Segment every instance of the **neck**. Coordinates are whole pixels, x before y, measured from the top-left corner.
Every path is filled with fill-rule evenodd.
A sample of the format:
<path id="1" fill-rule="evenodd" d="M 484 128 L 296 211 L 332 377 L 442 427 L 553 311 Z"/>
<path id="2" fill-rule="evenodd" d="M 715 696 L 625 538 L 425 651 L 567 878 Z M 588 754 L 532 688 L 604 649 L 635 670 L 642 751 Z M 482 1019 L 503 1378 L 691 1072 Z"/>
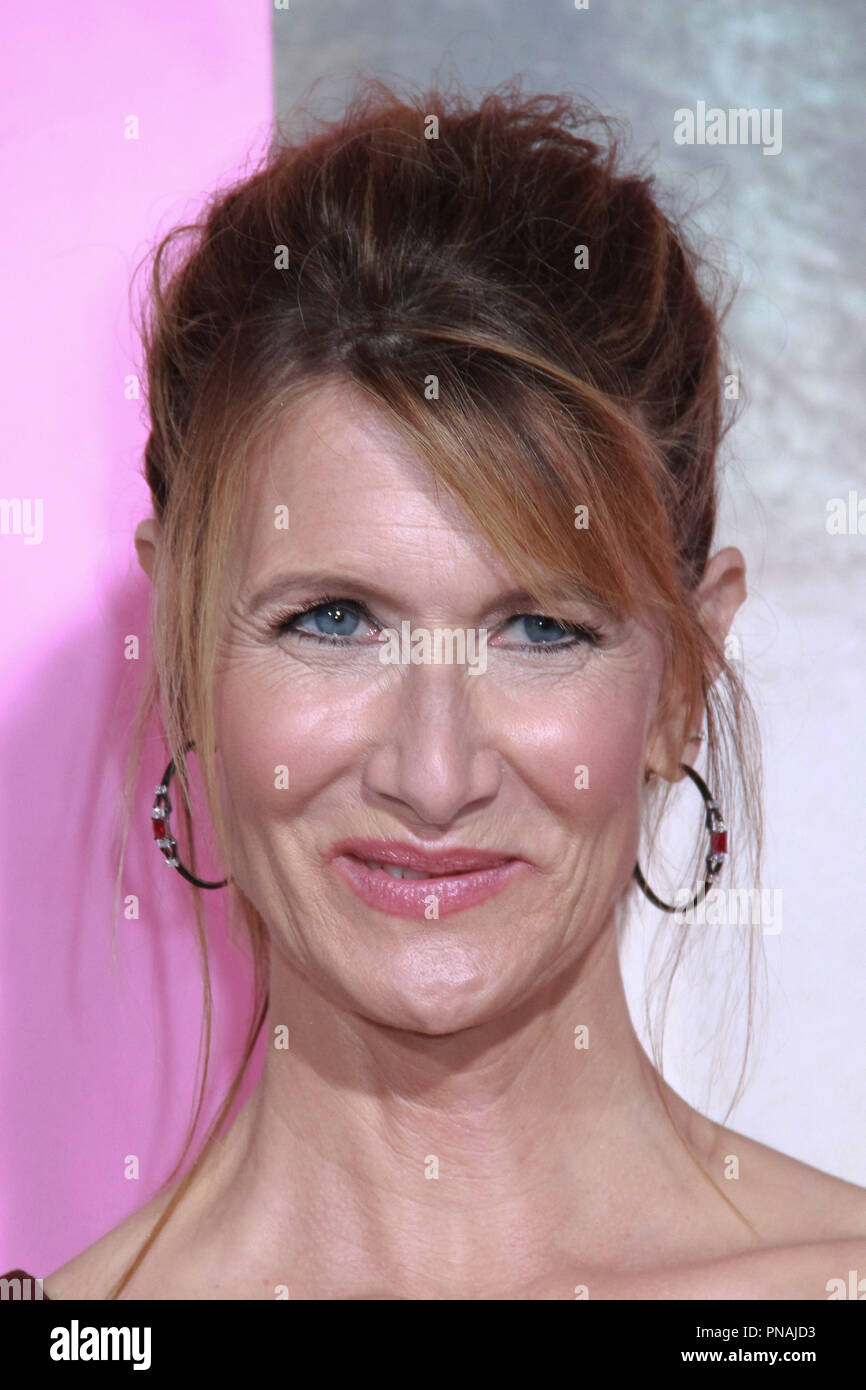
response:
<path id="1" fill-rule="evenodd" d="M 260 1286 L 287 1285 L 292 1297 L 313 1286 L 336 1298 L 343 1283 L 393 1297 L 480 1296 L 478 1290 L 522 1288 L 549 1273 L 552 1263 L 602 1265 L 622 1255 L 626 1245 L 647 1251 L 670 1230 L 672 1193 L 681 1204 L 683 1184 L 698 1192 L 703 1180 L 675 1135 L 663 1095 L 684 1127 L 694 1113 L 661 1083 L 635 1035 L 623 992 L 613 918 L 575 969 L 499 1018 L 448 1036 L 432 1036 L 391 1029 L 331 1003 L 275 953 L 272 963 L 266 1058 L 258 1088 L 227 1136 L 207 1180 L 206 1201 L 222 1246 L 218 1259 Z M 287 1050 L 273 1045 L 280 1024 L 290 1030 Z"/>

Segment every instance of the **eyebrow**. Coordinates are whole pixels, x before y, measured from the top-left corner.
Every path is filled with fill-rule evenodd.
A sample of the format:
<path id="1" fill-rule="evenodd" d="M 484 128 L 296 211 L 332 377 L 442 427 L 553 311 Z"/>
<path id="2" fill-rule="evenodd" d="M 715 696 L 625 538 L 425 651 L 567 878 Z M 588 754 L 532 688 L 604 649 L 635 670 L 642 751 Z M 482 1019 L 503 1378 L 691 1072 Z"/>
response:
<path id="1" fill-rule="evenodd" d="M 379 586 L 349 574 L 342 574 L 331 571 L 319 571 L 281 575 L 257 591 L 249 602 L 249 611 L 254 612 L 292 591 L 316 589 L 317 592 L 349 597 L 350 589 L 371 603 L 394 604 L 394 596 Z M 585 602 L 608 611 L 610 606 L 594 591 L 576 580 L 572 586 L 556 585 L 552 594 L 558 603 Z M 490 607 L 490 612 L 522 606 L 537 607 L 539 602 L 525 589 L 515 588 L 502 594 Z"/>

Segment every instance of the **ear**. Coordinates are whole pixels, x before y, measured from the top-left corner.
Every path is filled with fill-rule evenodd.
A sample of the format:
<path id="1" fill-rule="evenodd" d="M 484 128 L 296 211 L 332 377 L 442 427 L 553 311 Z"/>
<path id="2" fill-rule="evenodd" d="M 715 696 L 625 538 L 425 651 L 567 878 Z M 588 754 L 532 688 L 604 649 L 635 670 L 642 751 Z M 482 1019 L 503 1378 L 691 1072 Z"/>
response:
<path id="1" fill-rule="evenodd" d="M 720 551 L 708 561 L 704 573 L 695 593 L 702 622 L 713 641 L 714 646 L 723 656 L 725 642 L 736 614 L 747 596 L 745 559 L 738 548 L 730 546 Z M 715 662 L 711 674 L 711 682 L 716 680 L 722 668 L 721 655 Z"/>
<path id="2" fill-rule="evenodd" d="M 709 560 L 695 592 L 696 607 L 703 625 L 719 654 L 707 675 L 711 684 L 721 672 L 725 642 L 735 616 L 747 596 L 745 559 L 737 547 L 725 547 Z M 678 701 L 662 694 L 647 751 L 647 770 L 655 772 L 669 781 L 678 781 L 685 777 L 679 764 L 692 761 L 700 747 L 699 741 L 691 736 L 700 731 L 703 718 L 703 692 L 699 689 Z"/>
<path id="3" fill-rule="evenodd" d="M 140 522 L 136 529 L 134 538 L 137 555 L 142 568 L 148 576 L 152 580 L 160 532 L 159 524 L 152 516 Z"/>

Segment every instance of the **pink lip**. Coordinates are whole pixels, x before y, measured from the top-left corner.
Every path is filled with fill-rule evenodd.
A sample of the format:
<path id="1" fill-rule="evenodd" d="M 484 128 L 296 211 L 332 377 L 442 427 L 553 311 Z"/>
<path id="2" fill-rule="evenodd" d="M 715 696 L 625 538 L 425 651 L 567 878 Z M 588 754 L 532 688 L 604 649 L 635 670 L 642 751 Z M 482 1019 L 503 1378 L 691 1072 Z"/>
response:
<path id="1" fill-rule="evenodd" d="M 437 902 L 436 916 L 442 917 L 481 903 L 497 894 L 522 871 L 530 867 L 527 861 L 490 851 L 470 849 L 424 850 L 395 842 L 369 839 L 348 839 L 334 845 L 331 851 L 333 868 L 366 904 L 394 916 L 423 920 L 427 918 L 432 896 Z M 402 880 L 391 877 L 384 869 L 370 870 L 363 861 L 368 859 L 429 873 L 431 877 L 424 879 Z"/>

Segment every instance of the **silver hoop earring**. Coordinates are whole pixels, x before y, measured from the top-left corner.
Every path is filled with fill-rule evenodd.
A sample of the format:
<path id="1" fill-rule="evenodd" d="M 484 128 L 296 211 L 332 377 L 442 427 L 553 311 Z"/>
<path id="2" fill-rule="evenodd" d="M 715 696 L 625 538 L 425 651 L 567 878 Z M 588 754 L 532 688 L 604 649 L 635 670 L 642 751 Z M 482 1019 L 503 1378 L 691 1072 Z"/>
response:
<path id="1" fill-rule="evenodd" d="M 667 912 L 685 911 L 701 902 L 721 869 L 728 854 L 728 836 L 727 829 L 718 804 L 706 784 L 696 771 L 684 763 L 679 765 L 698 788 L 705 802 L 705 825 L 710 837 L 709 849 L 705 857 L 705 878 L 689 904 L 671 905 L 661 900 L 648 885 L 637 862 L 634 868 L 633 874 L 641 889 L 652 904 L 658 908 Z"/>
<path id="2" fill-rule="evenodd" d="M 177 852 L 178 847 L 169 827 L 169 817 L 172 809 L 168 794 L 169 783 L 176 770 L 174 759 L 169 762 L 161 782 L 155 789 L 155 799 L 151 814 L 154 838 L 168 865 L 176 869 L 188 882 L 205 889 L 217 889 L 227 885 L 228 879 L 217 882 L 203 880 L 194 875 L 180 862 Z M 184 753 L 194 750 L 194 743 L 190 742 L 185 747 Z"/>

